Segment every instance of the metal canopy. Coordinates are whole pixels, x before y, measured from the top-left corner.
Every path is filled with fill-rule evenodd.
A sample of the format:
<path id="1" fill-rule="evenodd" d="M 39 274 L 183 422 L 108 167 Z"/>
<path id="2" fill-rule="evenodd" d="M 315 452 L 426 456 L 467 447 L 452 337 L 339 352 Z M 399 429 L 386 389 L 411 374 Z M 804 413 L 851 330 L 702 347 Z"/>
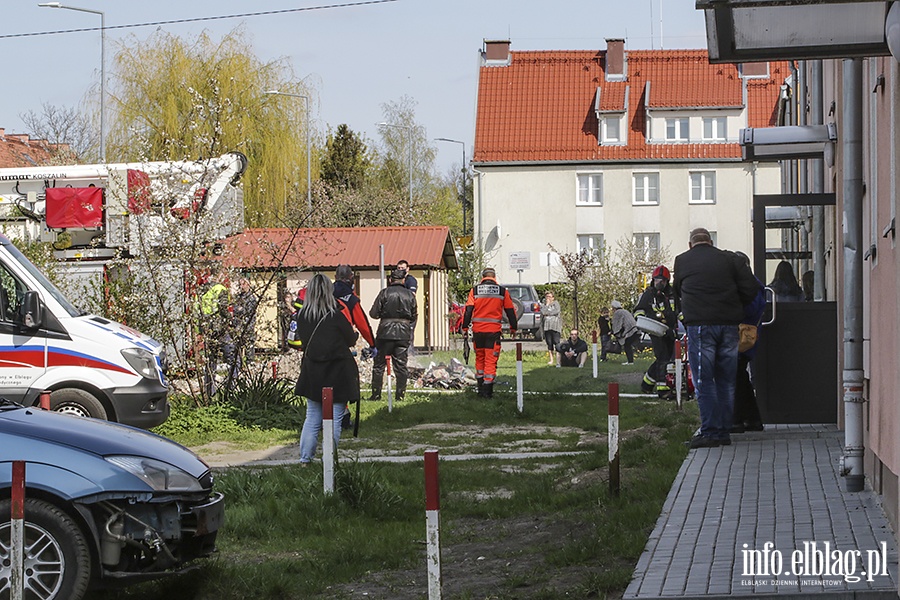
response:
<path id="1" fill-rule="evenodd" d="M 824 125 L 782 126 L 763 128 L 745 128 L 740 131 L 743 161 L 770 161 L 813 158 L 833 159 L 834 144 L 837 138 L 836 126 L 833 122 Z"/>
<path id="2" fill-rule="evenodd" d="M 885 39 L 885 22 L 889 3 L 882 0 L 696 0 L 696 8 L 705 12 L 709 58 L 711 63 L 865 57 L 891 54 Z"/>

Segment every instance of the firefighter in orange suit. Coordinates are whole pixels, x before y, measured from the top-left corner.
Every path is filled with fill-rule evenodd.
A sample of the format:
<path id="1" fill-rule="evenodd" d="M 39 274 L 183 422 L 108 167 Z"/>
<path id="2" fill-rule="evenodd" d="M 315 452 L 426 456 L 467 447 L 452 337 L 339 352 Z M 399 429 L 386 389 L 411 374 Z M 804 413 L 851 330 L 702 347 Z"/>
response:
<path id="1" fill-rule="evenodd" d="M 478 396 L 491 398 L 501 346 L 501 336 L 502 318 L 505 310 L 513 336 L 516 332 L 517 318 L 513 302 L 507 290 L 497 283 L 495 269 L 488 267 L 482 271 L 482 279 L 470 292 L 466 303 L 462 327 L 465 334 L 471 325 L 473 333 L 472 337 L 476 355 L 475 367 L 478 386 Z"/>

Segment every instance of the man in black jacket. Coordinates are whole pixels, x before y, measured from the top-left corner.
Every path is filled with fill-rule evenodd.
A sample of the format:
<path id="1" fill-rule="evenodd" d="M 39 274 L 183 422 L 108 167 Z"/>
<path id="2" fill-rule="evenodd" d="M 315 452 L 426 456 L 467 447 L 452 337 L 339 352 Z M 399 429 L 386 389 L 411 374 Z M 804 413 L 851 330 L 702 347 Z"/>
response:
<path id="1" fill-rule="evenodd" d="M 406 272 L 396 268 L 391 274 L 389 285 L 378 294 L 369 313 L 370 317 L 379 321 L 376 337 L 377 352 L 373 361 L 372 384 L 372 400 L 380 400 L 387 355 L 392 356 L 392 366 L 397 379 L 397 389 L 396 396 L 398 401 L 402 399 L 406 389 L 408 374 L 407 363 L 413 323 L 417 320 L 417 306 L 415 296 L 404 284 Z"/>
<path id="2" fill-rule="evenodd" d="M 688 334 L 688 352 L 701 418 L 700 432 L 689 441 L 690 448 L 716 447 L 731 444 L 730 434 L 733 418 L 733 407 L 738 354 L 739 330 L 738 325 L 744 317 L 743 306 L 754 299 L 760 287 L 749 266 L 734 253 L 714 248 L 708 230 L 700 228 L 691 231 L 688 251 L 677 256 L 674 265 L 674 287 L 676 303 Z"/>

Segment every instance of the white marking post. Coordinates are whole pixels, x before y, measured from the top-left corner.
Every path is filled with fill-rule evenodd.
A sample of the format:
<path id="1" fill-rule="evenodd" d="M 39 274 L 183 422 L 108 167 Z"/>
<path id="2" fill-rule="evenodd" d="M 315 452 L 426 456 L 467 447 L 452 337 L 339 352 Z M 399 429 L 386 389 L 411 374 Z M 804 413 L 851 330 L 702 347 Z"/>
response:
<path id="1" fill-rule="evenodd" d="M 426 505 L 426 532 L 427 546 L 426 550 L 427 562 L 428 600 L 441 600 L 442 582 L 440 558 L 441 558 L 439 537 L 440 523 L 439 513 L 440 505 L 438 461 L 438 450 L 424 452 L 425 487 Z"/>
<path id="2" fill-rule="evenodd" d="M 593 378 L 598 378 L 598 358 L 597 351 L 598 347 L 597 340 L 597 335 L 598 335 L 596 330 L 592 330 L 592 350 L 593 372 Z"/>
<path id="3" fill-rule="evenodd" d="M 619 459 L 619 445 L 618 441 L 619 433 L 619 391 L 617 382 L 610 382 L 608 385 L 608 444 L 610 492 L 615 496 L 619 496 L 620 484 Z"/>
<path id="4" fill-rule="evenodd" d="M 331 494 L 334 490 L 334 436 L 333 401 L 333 388 L 327 387 L 322 390 L 322 413 L 323 421 L 322 432 L 323 438 L 322 442 L 323 452 L 322 463 L 323 461 L 323 474 L 324 490 L 325 494 Z"/>
<path id="5" fill-rule="evenodd" d="M 387 355 L 386 360 L 387 386 L 387 398 L 388 412 L 391 413 L 392 411 L 393 396 L 392 391 L 392 364 L 391 357 Z"/>
<path id="6" fill-rule="evenodd" d="M 674 376 L 676 391 L 676 404 L 678 409 L 682 410 L 683 361 L 682 356 L 682 346 L 680 340 L 676 340 L 675 343 L 675 378 Z"/>
<path id="7" fill-rule="evenodd" d="M 25 461 L 13 461 L 12 467 L 11 514 L 11 549 L 10 554 L 12 562 L 11 566 L 10 589 L 10 600 L 22 600 L 24 596 L 24 529 Z"/>
<path id="8" fill-rule="evenodd" d="M 516 373 L 517 395 L 517 408 L 519 413 L 523 413 L 523 379 L 522 344 L 521 342 L 516 342 Z"/>

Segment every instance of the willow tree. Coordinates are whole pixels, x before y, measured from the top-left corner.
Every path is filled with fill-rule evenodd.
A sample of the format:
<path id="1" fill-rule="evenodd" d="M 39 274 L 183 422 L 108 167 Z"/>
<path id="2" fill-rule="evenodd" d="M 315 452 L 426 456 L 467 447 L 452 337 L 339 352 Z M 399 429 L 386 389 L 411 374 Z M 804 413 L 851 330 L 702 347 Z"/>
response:
<path id="1" fill-rule="evenodd" d="M 311 95 L 295 78 L 285 58 L 265 63 L 257 58 L 243 30 L 240 26 L 216 42 L 206 31 L 191 40 L 159 31 L 142 40 L 132 37 L 117 51 L 111 85 L 114 114 L 107 142 L 107 158 L 110 162 L 196 159 L 221 155 L 230 151 L 240 151 L 248 157 L 249 165 L 243 179 L 247 226 L 280 226 L 290 198 L 296 198 L 298 188 L 306 189 L 308 108 Z M 279 90 L 283 95 L 266 95 L 265 90 Z"/>

